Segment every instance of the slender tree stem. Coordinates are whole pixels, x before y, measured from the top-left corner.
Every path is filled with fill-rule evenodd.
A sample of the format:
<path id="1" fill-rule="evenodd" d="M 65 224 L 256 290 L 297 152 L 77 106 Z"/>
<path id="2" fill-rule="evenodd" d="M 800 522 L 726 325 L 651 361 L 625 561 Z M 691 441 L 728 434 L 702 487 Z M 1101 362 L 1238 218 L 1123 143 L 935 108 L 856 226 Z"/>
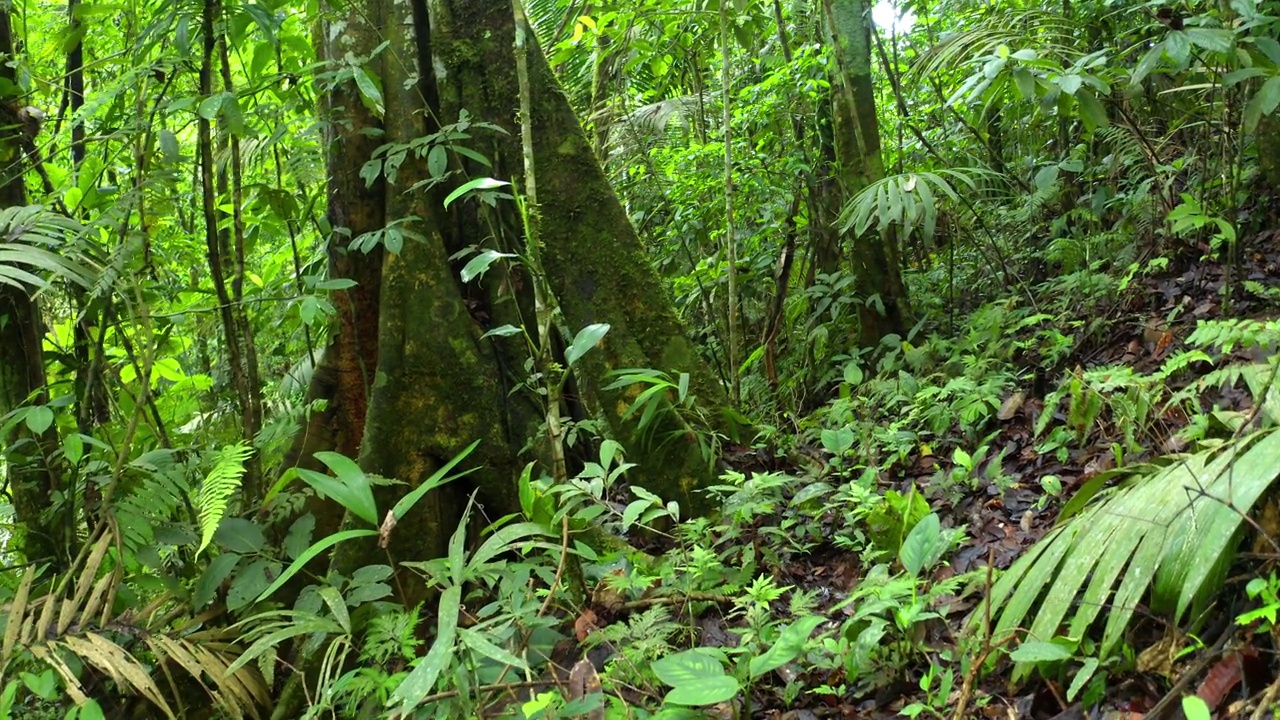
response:
<path id="1" fill-rule="evenodd" d="M 731 78 L 731 54 L 729 22 L 729 0 L 720 0 L 720 36 L 722 55 L 721 82 L 722 88 L 724 153 L 725 165 L 724 189 L 725 203 L 725 239 L 728 291 L 728 358 L 730 385 L 730 401 L 736 405 L 740 400 L 740 377 L 739 366 L 740 322 L 738 309 L 737 266 L 737 247 L 734 223 L 734 187 L 733 176 Z"/>

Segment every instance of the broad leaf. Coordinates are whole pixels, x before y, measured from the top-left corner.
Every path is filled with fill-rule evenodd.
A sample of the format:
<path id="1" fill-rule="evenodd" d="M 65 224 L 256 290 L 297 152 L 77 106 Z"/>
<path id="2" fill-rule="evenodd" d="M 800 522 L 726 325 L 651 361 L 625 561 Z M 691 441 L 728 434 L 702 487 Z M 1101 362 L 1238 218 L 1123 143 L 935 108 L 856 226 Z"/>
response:
<path id="1" fill-rule="evenodd" d="M 598 345 L 610 329 L 610 324 L 597 323 L 586 326 L 576 334 L 572 343 L 565 351 L 566 364 L 572 365 L 590 350 Z"/>

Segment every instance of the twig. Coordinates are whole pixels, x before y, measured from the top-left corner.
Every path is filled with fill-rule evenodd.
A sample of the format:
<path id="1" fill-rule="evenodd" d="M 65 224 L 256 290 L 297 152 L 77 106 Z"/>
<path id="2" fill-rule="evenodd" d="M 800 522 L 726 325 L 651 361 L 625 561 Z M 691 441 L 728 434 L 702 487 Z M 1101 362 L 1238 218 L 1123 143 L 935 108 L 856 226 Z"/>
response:
<path id="1" fill-rule="evenodd" d="M 973 693 L 973 689 L 980 671 L 992 652 L 1003 647 L 1025 630 L 1018 628 L 1013 630 L 1006 636 L 995 643 L 986 645 L 976 658 L 965 677 L 955 709 L 950 720 L 961 720 Z"/>
<path id="2" fill-rule="evenodd" d="M 472 688 L 468 688 L 468 692 L 487 692 L 528 688 L 545 687 L 551 685 L 559 685 L 558 681 L 554 679 L 505 682 L 483 685 Z M 458 689 L 454 689 L 426 696 L 419 703 L 424 704 L 457 697 L 462 691 Z"/>
<path id="3" fill-rule="evenodd" d="M 1213 663 L 1222 653 L 1229 638 L 1233 636 L 1230 625 L 1222 631 L 1220 636 L 1213 646 L 1182 675 L 1179 679 L 1145 716 L 1146 720 L 1157 720 L 1169 716 L 1175 702 L 1180 701 L 1183 692 L 1190 683 L 1192 679 L 1198 676 Z"/>
<path id="4" fill-rule="evenodd" d="M 720 604 L 731 604 L 735 602 L 735 598 L 728 596 L 712 593 L 687 593 L 689 594 L 645 598 L 627 602 L 621 605 L 621 609 L 632 610 L 661 605 L 672 605 L 690 602 L 714 602 Z"/>
<path id="5" fill-rule="evenodd" d="M 1021 629 L 1013 629 L 1008 636 L 996 643 L 992 644 L 991 607 L 990 600 L 994 569 L 994 547 L 988 547 L 988 553 L 985 584 L 986 588 L 986 597 L 984 608 L 983 646 L 965 676 L 951 720 L 961 720 L 971 699 L 978 675 L 991 653 L 1000 648 L 1017 636 Z"/>
<path id="6" fill-rule="evenodd" d="M 1261 699 L 1258 706 L 1252 715 L 1250 720 L 1265 720 L 1268 716 L 1268 708 L 1273 705 L 1280 694 L 1280 678 L 1276 678 L 1278 679 L 1270 685 Z M 1270 717 L 1274 717 L 1273 713 Z"/>
<path id="7" fill-rule="evenodd" d="M 540 618 L 546 613 L 548 609 L 562 578 L 568 553 L 569 533 L 568 515 L 565 515 L 562 519 L 561 553 L 556 572 L 550 585 L 546 596 L 535 617 Z M 503 668 L 498 677 L 497 685 L 493 686 L 499 688 L 503 687 L 502 681 L 513 666 L 508 662 Z M 524 635 L 517 655 L 523 654 L 531 637 L 531 633 Z M 489 703 L 490 699 L 487 695 L 481 704 L 483 706 Z M 485 690 L 484 686 L 473 689 L 477 692 Z"/>

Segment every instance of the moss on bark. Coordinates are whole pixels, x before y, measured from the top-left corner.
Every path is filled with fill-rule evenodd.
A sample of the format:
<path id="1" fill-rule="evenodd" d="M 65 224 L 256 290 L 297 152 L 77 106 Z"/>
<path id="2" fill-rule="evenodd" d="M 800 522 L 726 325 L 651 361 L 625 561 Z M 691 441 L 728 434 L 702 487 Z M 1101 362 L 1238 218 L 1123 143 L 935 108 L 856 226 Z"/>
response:
<path id="1" fill-rule="evenodd" d="M 59 443 L 55 426 L 39 434 L 31 432 L 25 423 L 21 423 L 0 439 L 5 456 L 0 458 L 4 462 L 16 519 L 24 534 L 19 544 L 28 558 L 38 562 L 53 561 L 56 566 L 67 558 L 67 517 L 55 507 L 54 499 L 62 492 L 62 483 L 56 467 L 49 462 Z M 44 331 L 39 305 L 25 289 L 0 284 L 0 417 L 27 403 L 44 404 L 48 401 L 42 343 Z M 27 203 L 23 178 L 27 164 L 21 141 L 22 123 L 15 110 L 16 97 L 0 97 L 0 207 L 22 206 Z M 13 56 L 13 40 L 7 8 L 0 8 L 0 55 Z M 0 66 L 0 75 L 14 88 L 14 69 L 7 64 Z"/>
<path id="2" fill-rule="evenodd" d="M 660 447 L 643 447 L 634 422 L 621 419 L 642 388 L 604 391 L 611 370 L 640 367 L 691 373 L 691 389 L 709 411 L 718 431 L 732 430 L 725 416 L 725 392 L 686 336 L 667 294 L 541 51 L 531 53 L 530 72 L 535 160 L 539 187 L 542 266 L 571 333 L 593 323 L 608 323 L 612 328 L 599 349 L 586 355 L 577 375 L 583 393 L 594 396 L 612 432 L 630 447 L 642 470 L 637 481 L 697 512 L 707 509 L 706 501 L 693 493 L 714 481 L 716 470 L 701 457 L 695 440 L 682 432 Z M 507 129 L 509 135 L 494 140 L 495 169 L 503 179 L 519 179 L 520 153 L 515 119 L 519 95 L 514 68 L 514 20 L 508 5 L 470 0 L 429 0 L 436 65 L 447 70 L 439 80 L 442 109 L 446 118 L 464 108 L 480 119 Z M 662 438 L 680 427 L 673 421 L 655 434 Z"/>

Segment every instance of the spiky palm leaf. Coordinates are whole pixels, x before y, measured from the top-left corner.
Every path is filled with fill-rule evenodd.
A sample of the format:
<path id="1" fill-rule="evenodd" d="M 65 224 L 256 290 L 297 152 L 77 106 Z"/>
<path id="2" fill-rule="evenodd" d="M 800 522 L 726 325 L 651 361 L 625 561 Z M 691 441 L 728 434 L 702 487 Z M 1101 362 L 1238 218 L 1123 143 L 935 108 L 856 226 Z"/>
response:
<path id="1" fill-rule="evenodd" d="M 880 233 L 884 233 L 892 227 L 898 229 L 904 239 L 920 226 L 925 240 L 931 239 L 936 225 L 940 196 L 955 202 L 959 202 L 959 194 L 953 183 L 965 192 L 977 192 L 992 180 L 1003 181 L 1003 176 L 991 170 L 976 168 L 941 169 L 936 172 L 915 172 L 892 175 L 869 185 L 851 199 L 842 211 L 838 221 L 843 233 L 853 229 L 857 235 L 864 234 L 874 221 Z"/>
<path id="2" fill-rule="evenodd" d="M 1100 650 L 1104 656 L 1115 648 L 1141 600 L 1148 592 L 1151 610 L 1181 619 L 1191 607 L 1200 605 L 1218 590 L 1241 536 L 1242 524 L 1261 496 L 1280 478 L 1280 430 L 1272 428 L 1235 439 L 1215 448 L 1180 457 L 1167 465 L 1147 465 L 1128 471 L 1128 480 L 1108 492 L 1097 492 L 1110 477 L 1098 476 L 1080 490 L 1081 497 L 1100 497 L 1046 535 L 996 582 L 989 597 L 994 622 L 993 637 L 1004 637 L 1031 617 L 1030 636 L 1044 641 L 1061 634 L 1081 638 L 1102 613 L 1106 618 Z M 981 608 L 974 618 L 986 615 Z"/>
<path id="3" fill-rule="evenodd" d="M 50 211 L 42 206 L 14 206 L 0 209 L 0 283 L 27 289 L 44 289 L 49 283 L 40 273 L 46 273 L 84 287 L 92 286 L 94 267 L 83 258 L 63 252 L 69 241 L 83 231 L 79 223 Z"/>
<path id="4" fill-rule="evenodd" d="M 91 547 L 87 547 L 70 571 L 52 584 L 52 589 L 38 597 L 31 597 L 38 578 L 34 567 L 28 569 L 11 603 L 4 607 L 5 630 L 0 651 L 0 677 L 4 677 L 10 665 L 27 654 L 54 670 L 61 678 L 68 696 L 79 706 L 88 700 L 82 676 L 65 660 L 70 655 L 107 676 L 123 691 L 137 693 L 169 718 L 178 718 L 170 699 L 183 696 L 171 672 L 173 666 L 181 669 L 206 691 L 220 710 L 231 717 L 259 717 L 259 709 L 268 706 L 271 698 L 259 674 L 250 667 L 227 673 L 239 653 L 222 631 L 210 630 L 189 633 L 164 627 L 159 610 L 172 604 L 172 598 L 162 597 L 145 608 L 115 614 L 114 608 L 121 577 L 121 566 L 102 572 L 109 550 L 117 545 L 113 534 L 104 532 Z M 154 657 L 154 663 L 143 664 L 133 653 L 145 649 Z M 163 692 L 152 667 L 162 671 L 171 692 Z"/>

